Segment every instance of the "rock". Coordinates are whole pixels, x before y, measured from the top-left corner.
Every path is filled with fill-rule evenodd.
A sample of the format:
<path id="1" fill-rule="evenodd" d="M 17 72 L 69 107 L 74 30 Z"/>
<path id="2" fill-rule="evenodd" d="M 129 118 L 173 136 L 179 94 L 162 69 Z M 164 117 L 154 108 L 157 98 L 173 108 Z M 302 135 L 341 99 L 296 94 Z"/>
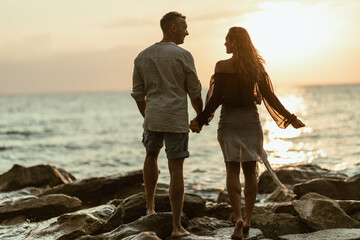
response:
<path id="1" fill-rule="evenodd" d="M 12 191 L 31 186 L 35 187 L 54 186 L 65 183 L 70 183 L 74 181 L 75 177 L 61 168 L 56 168 L 55 166 L 47 165 L 40 165 L 29 167 L 24 167 L 20 165 L 15 164 L 9 171 L 5 173 L 0 175 L 0 191 Z"/>
<path id="2" fill-rule="evenodd" d="M 286 213 L 290 214 L 294 216 L 298 216 L 298 214 L 295 210 L 294 206 L 293 206 L 292 202 L 286 202 L 282 203 L 270 203 L 265 205 L 265 208 L 272 211 L 272 212 L 277 213 Z"/>
<path id="3" fill-rule="evenodd" d="M 127 198 L 123 200 L 112 217 L 108 221 L 106 225 L 102 231 L 110 231 L 116 227 L 124 223 L 128 223 L 134 221 L 142 216 L 146 215 L 146 202 L 145 193 L 138 193 Z M 183 212 L 189 217 L 201 216 L 205 210 L 205 200 L 198 196 L 193 194 L 189 194 L 185 193 L 184 199 Z M 171 212 L 170 202 L 168 194 L 155 194 L 155 212 Z"/>
<path id="4" fill-rule="evenodd" d="M 336 202 L 340 205 L 341 209 L 349 215 L 352 214 L 359 212 L 360 212 L 360 201 L 356 200 L 336 200 Z"/>
<path id="5" fill-rule="evenodd" d="M 111 205 L 103 205 L 94 208 L 81 210 L 77 212 L 65 214 L 42 222 L 32 223 L 24 223 L 15 227 L 11 226 L 0 226 L 0 239 L 13 240 L 23 239 L 30 240 L 47 239 L 70 240 L 75 239 L 81 236 L 94 233 L 107 219 L 113 212 L 115 208 Z"/>
<path id="6" fill-rule="evenodd" d="M 322 230 L 310 233 L 302 234 L 297 234 L 281 236 L 276 239 L 283 240 L 320 240 L 324 239 L 329 240 L 355 240 L 360 239 L 360 229 L 329 229 L 327 230 Z"/>
<path id="7" fill-rule="evenodd" d="M 327 178 L 320 179 L 316 179 L 303 183 L 295 184 L 293 188 L 295 194 L 300 197 L 310 192 L 315 192 L 328 197 L 332 199 L 343 200 L 360 200 L 360 193 L 359 189 L 360 183 L 360 174 L 359 177 L 354 177 L 348 178 L 344 180 L 334 179 L 325 179 Z"/>
<path id="8" fill-rule="evenodd" d="M 360 222 L 360 212 L 355 212 L 357 213 L 353 213 L 349 215 L 350 217 L 359 222 Z"/>
<path id="9" fill-rule="evenodd" d="M 271 211 L 264 208 L 255 206 L 252 213 L 251 228 L 256 228 L 260 229 L 263 233 L 265 237 L 272 238 L 283 235 L 291 234 L 295 234 L 308 232 L 308 229 L 298 216 L 294 216 L 290 214 L 286 213 L 274 213 Z"/>
<path id="10" fill-rule="evenodd" d="M 217 230 L 214 236 L 216 240 L 226 240 L 230 239 L 234 229 L 233 227 L 229 227 L 227 228 L 222 228 Z M 253 240 L 264 239 L 264 236 L 261 230 L 259 229 L 254 228 L 250 228 L 249 233 L 245 238 L 244 236 L 244 240 Z"/>
<path id="11" fill-rule="evenodd" d="M 281 188 L 276 188 L 273 192 L 266 197 L 265 201 L 268 202 L 289 202 L 295 199 L 296 198 L 288 195 L 286 195 L 279 189 Z M 291 194 L 291 191 L 290 192 Z"/>
<path id="12" fill-rule="evenodd" d="M 220 191 L 218 195 L 217 202 L 217 203 L 221 203 L 224 202 L 230 204 L 230 200 L 228 194 L 229 193 L 225 190 L 221 191 Z"/>
<path id="13" fill-rule="evenodd" d="M 338 203 L 331 199 L 327 199 L 320 197 L 316 197 L 315 193 L 310 195 L 314 197 L 305 196 L 299 200 L 294 200 L 293 203 L 295 209 L 306 224 L 310 229 L 316 230 L 320 230 L 336 228 L 360 228 L 360 223 L 356 221 L 346 214 L 340 207 Z"/>
<path id="14" fill-rule="evenodd" d="M 360 201 L 356 200 L 335 200 L 335 202 L 339 204 L 340 208 L 348 215 L 354 219 L 360 222 L 359 220 L 360 219 L 356 217 L 358 212 L 360 215 Z M 317 199 L 331 199 L 327 197 L 319 194 L 317 193 L 311 192 L 301 197 L 300 200 Z"/>
<path id="15" fill-rule="evenodd" d="M 221 220 L 228 220 L 233 212 L 233 211 L 230 205 L 227 203 L 221 202 L 223 203 L 215 203 L 208 204 L 205 210 L 205 214 L 203 214 L 210 217 L 214 217 Z"/>
<path id="16" fill-rule="evenodd" d="M 275 171 L 280 181 L 285 185 L 291 188 L 291 186 L 297 183 L 300 183 L 308 181 L 312 179 L 319 178 L 346 179 L 347 175 L 333 171 L 321 168 L 316 165 L 307 164 L 309 165 L 287 166 L 283 166 L 279 168 Z M 260 193 L 270 193 L 274 191 L 277 187 L 276 185 L 267 171 L 263 172 L 259 178 L 258 191 Z"/>
<path id="17" fill-rule="evenodd" d="M 99 235 L 93 236 L 88 235 L 81 237 L 76 240 L 112 240 L 123 239 L 129 236 L 138 234 L 142 232 L 146 232 L 151 231 L 156 233 L 159 238 L 164 239 L 171 234 L 172 230 L 172 214 L 169 212 L 162 212 L 160 213 L 156 213 L 144 216 L 133 222 L 127 224 L 123 224 L 118 227 L 110 232 L 107 232 Z M 186 218 L 182 217 L 182 223 L 185 228 L 187 226 L 187 222 Z"/>
<path id="18" fill-rule="evenodd" d="M 41 188 L 32 187 L 28 187 L 20 190 L 13 191 L 9 192 L 0 192 L 0 206 L 3 205 L 7 205 L 12 204 L 17 201 L 22 199 L 23 200 L 35 197 L 42 193 L 45 190 Z"/>
<path id="19" fill-rule="evenodd" d="M 54 194 L 41 197 L 34 197 L 27 199 L 21 199 L 17 201 L 12 204 L 0 206 L 0 221 L 2 221 L 9 218 L 13 218 L 19 216 L 24 216 L 32 221 L 38 221 L 51 218 L 67 212 L 71 212 L 80 209 L 81 205 L 81 201 L 79 199 L 61 194 Z"/>
<path id="20" fill-rule="evenodd" d="M 187 229 L 190 232 L 197 235 L 203 236 L 207 236 L 216 235 L 216 230 L 220 228 L 233 227 L 235 226 L 232 222 L 223 220 L 218 220 L 218 219 L 205 216 L 206 217 L 199 217 L 189 220 L 189 225 Z"/>
<path id="21" fill-rule="evenodd" d="M 122 197 L 129 196 L 126 194 L 132 194 L 135 189 L 139 189 L 143 181 L 142 170 L 138 170 L 124 174 L 119 174 L 110 176 L 85 179 L 81 181 L 57 186 L 44 192 L 40 196 L 51 194 L 65 194 L 70 196 L 74 196 L 78 198 L 83 202 L 83 206 L 89 207 L 104 204 L 113 199 L 115 195 L 120 196 L 119 191 L 123 192 Z"/>
<path id="22" fill-rule="evenodd" d="M 140 233 L 136 235 L 129 236 L 123 239 L 126 240 L 161 240 L 156 234 L 155 232 L 144 232 Z"/>

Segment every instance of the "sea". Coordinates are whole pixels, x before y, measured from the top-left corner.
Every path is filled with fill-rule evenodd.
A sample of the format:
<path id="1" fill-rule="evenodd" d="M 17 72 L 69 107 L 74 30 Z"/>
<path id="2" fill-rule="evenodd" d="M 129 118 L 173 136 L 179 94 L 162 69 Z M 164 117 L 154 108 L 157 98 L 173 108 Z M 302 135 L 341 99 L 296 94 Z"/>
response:
<path id="1" fill-rule="evenodd" d="M 129 92 L 113 92 L 109 93 L 77 93 L 38 95 L 0 95 L 0 174 L 6 173 L 15 163 L 27 167 L 39 164 L 50 164 L 64 169 L 73 174 L 78 180 L 128 172 L 134 170 L 142 169 L 145 153 L 142 143 L 142 118 Z M 301 129 L 295 129 L 290 126 L 286 129 L 279 129 L 262 104 L 258 106 L 264 134 L 264 146 L 270 163 L 275 168 L 285 165 L 314 164 L 324 168 L 344 173 L 350 176 L 360 173 L 360 84 L 346 85 L 296 87 L 276 89 L 275 93 L 286 108 L 307 125 Z M 220 111 L 219 107 L 209 126 L 204 126 L 200 134 L 190 132 L 189 145 L 190 157 L 184 162 L 185 192 L 201 195 L 205 198 L 214 199 L 220 191 L 225 189 L 225 179 L 226 173 L 221 150 L 217 141 L 217 128 Z M 166 155 L 162 149 L 158 162 L 160 173 L 159 182 L 169 184 L 169 176 Z M 195 113 L 189 102 L 189 119 L 195 118 Z M 263 165 L 259 164 L 260 175 L 266 169 Z M 205 99 L 206 91 L 202 91 Z M 243 184 L 243 175 L 240 180 Z"/>

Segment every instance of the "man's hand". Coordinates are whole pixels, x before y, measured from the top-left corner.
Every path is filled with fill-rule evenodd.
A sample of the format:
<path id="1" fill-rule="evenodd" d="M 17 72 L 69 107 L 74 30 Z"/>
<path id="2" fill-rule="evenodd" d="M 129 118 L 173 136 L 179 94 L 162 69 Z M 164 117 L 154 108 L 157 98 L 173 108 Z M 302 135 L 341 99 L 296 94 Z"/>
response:
<path id="1" fill-rule="evenodd" d="M 194 120 L 191 120 L 190 124 L 190 128 L 192 132 L 200 133 L 200 132 L 202 128 L 197 121 L 198 120 L 192 119 Z"/>
<path id="2" fill-rule="evenodd" d="M 295 128 L 297 129 L 305 126 L 305 124 L 303 122 L 296 118 L 296 119 L 292 121 L 291 125 Z"/>

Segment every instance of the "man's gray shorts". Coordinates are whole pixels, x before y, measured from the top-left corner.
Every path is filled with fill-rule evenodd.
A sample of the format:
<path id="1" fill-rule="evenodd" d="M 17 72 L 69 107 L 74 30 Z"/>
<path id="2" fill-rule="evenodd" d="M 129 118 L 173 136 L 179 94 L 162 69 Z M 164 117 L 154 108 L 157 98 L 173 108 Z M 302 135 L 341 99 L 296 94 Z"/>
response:
<path id="1" fill-rule="evenodd" d="M 190 156 L 188 149 L 189 133 L 177 133 L 161 132 L 157 132 L 146 130 L 144 130 L 142 142 L 146 149 L 150 151 L 155 151 L 160 150 L 163 146 L 165 140 L 165 151 L 168 159 L 175 159 L 186 158 Z"/>

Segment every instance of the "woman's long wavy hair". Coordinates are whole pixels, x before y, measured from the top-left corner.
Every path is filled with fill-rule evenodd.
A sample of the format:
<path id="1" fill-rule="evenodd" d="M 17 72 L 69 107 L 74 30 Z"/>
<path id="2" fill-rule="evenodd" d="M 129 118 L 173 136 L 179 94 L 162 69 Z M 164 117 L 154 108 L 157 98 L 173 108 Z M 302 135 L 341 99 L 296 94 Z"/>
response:
<path id="1" fill-rule="evenodd" d="M 246 29 L 241 27 L 231 27 L 227 35 L 230 41 L 234 43 L 233 48 L 233 54 L 235 58 L 238 72 L 239 72 L 246 83 L 251 84 L 259 83 L 261 79 L 263 79 L 265 73 L 267 76 L 264 66 L 265 60 L 261 56 L 258 51 L 254 46 L 248 33 Z"/>

